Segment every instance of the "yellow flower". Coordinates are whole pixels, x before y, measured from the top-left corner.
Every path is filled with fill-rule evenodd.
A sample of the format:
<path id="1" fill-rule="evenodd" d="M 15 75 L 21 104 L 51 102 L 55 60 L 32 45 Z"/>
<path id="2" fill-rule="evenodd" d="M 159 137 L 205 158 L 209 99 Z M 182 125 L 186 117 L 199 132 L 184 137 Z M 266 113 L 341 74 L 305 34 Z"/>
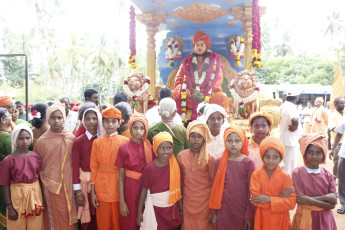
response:
<path id="1" fill-rule="evenodd" d="M 206 101 L 204 102 L 209 102 L 210 98 L 209 96 L 205 96 L 204 100 Z"/>
<path id="2" fill-rule="evenodd" d="M 181 99 L 186 99 L 186 92 L 181 92 Z"/>
<path id="3" fill-rule="evenodd" d="M 130 66 L 130 68 L 135 69 L 137 68 L 137 64 L 135 63 L 131 63 Z"/>
<path id="4" fill-rule="evenodd" d="M 182 108 L 180 109 L 184 112 L 186 112 L 186 108 Z"/>
<path id="5" fill-rule="evenodd" d="M 241 62 L 240 61 L 236 61 L 235 65 L 238 66 L 242 65 L 241 64 Z"/>
<path id="6" fill-rule="evenodd" d="M 242 36 L 240 39 L 241 42 L 244 42 L 244 38 Z"/>
<path id="7" fill-rule="evenodd" d="M 214 65 L 213 70 L 214 72 L 216 69 L 216 65 Z"/>

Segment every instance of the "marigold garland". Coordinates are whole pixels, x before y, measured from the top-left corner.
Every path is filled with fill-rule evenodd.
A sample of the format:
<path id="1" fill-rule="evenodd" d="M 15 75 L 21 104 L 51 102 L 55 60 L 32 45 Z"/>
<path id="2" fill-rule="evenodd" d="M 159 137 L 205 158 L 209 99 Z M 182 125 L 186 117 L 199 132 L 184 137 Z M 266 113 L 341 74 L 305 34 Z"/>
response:
<path id="1" fill-rule="evenodd" d="M 183 68 L 185 75 L 180 93 L 178 100 L 178 112 L 181 116 L 182 120 L 185 122 L 186 118 L 187 106 L 186 100 L 187 96 L 187 88 L 191 95 L 191 99 L 193 103 L 192 110 L 191 120 L 195 120 L 197 117 L 197 107 L 200 102 L 205 101 L 209 101 L 211 94 L 212 89 L 217 82 L 219 78 L 220 72 L 222 66 L 220 58 L 215 53 L 210 50 L 208 50 L 206 54 L 205 60 L 202 73 L 200 79 L 197 70 L 197 61 L 195 52 L 193 52 L 189 55 L 183 60 Z"/>
<path id="2" fill-rule="evenodd" d="M 235 43 L 235 39 L 236 35 L 235 34 L 232 38 L 231 36 L 230 43 L 230 52 L 232 53 L 236 56 L 236 60 L 235 64 L 236 66 L 240 66 L 241 65 L 240 58 L 243 53 L 244 49 L 244 39 L 241 35 L 240 38 L 240 46 L 238 50 Z"/>
<path id="3" fill-rule="evenodd" d="M 137 68 L 136 59 L 136 23 L 135 16 L 136 18 L 135 9 L 132 5 L 130 8 L 130 29 L 129 33 L 130 47 L 130 56 L 128 61 L 130 68 L 135 69 Z"/>

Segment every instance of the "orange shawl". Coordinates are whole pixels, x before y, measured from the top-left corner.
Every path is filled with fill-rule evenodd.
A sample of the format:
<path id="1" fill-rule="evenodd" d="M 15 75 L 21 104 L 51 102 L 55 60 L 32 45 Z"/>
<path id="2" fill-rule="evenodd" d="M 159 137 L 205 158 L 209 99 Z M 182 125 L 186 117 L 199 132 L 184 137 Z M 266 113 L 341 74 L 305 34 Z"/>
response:
<path id="1" fill-rule="evenodd" d="M 145 117 L 144 115 L 138 113 L 134 113 L 129 121 L 129 129 L 131 133 L 132 126 L 135 121 L 140 121 L 144 124 L 145 130 L 145 132 L 143 138 L 143 142 L 145 155 L 146 163 L 150 163 L 152 160 L 152 152 L 151 145 L 148 139 L 147 140 L 148 130 L 148 121 Z M 132 136 L 132 133 L 131 134 Z"/>
<path id="2" fill-rule="evenodd" d="M 40 137 L 37 141 L 34 147 L 34 152 L 37 152 L 40 156 L 42 160 L 42 167 L 40 177 L 45 188 L 52 193 L 56 194 L 60 194 L 61 188 L 64 187 L 66 197 L 66 201 L 68 205 L 69 221 L 70 225 L 77 222 L 77 217 L 76 210 L 72 188 L 72 150 L 75 137 L 73 134 L 63 129 L 62 133 L 54 133 L 49 130 Z"/>
<path id="3" fill-rule="evenodd" d="M 213 184 L 210 198 L 209 203 L 209 208 L 214 209 L 221 209 L 221 203 L 224 189 L 225 175 L 228 162 L 228 161 L 230 154 L 229 150 L 225 148 L 224 152 L 219 164 Z M 230 127 L 225 130 L 224 135 L 224 142 L 226 147 L 226 140 L 228 136 L 232 133 L 234 133 L 238 134 L 241 139 L 242 143 L 242 147 L 241 152 L 242 153 L 248 156 L 249 153 L 248 148 L 248 140 L 246 136 L 245 130 L 243 128 L 234 126 L 235 127 Z"/>
<path id="4" fill-rule="evenodd" d="M 322 162 L 320 163 L 324 163 L 326 161 L 326 157 L 328 146 L 328 142 L 326 136 L 323 134 L 319 134 L 312 133 L 308 134 L 303 134 L 299 140 L 300 145 L 300 149 L 302 156 L 304 160 L 304 164 L 306 164 L 305 154 L 306 152 L 307 147 L 311 144 L 322 149 L 324 157 Z"/>
<path id="5" fill-rule="evenodd" d="M 169 159 L 170 173 L 169 193 L 169 197 L 168 204 L 174 204 L 174 203 L 182 198 L 181 193 L 181 179 L 180 168 L 174 154 L 172 154 Z M 167 132 L 161 132 L 154 136 L 153 139 L 153 149 L 156 155 L 158 155 L 157 150 L 160 144 L 164 142 L 169 142 L 173 144 L 173 139 L 171 135 Z"/>

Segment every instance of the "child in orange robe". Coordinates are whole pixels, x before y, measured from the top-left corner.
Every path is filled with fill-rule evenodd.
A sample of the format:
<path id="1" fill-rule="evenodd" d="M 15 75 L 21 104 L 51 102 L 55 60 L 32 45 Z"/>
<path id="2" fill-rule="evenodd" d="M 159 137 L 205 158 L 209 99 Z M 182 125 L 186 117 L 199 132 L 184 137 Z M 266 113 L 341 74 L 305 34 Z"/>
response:
<path id="1" fill-rule="evenodd" d="M 254 222 L 254 230 L 290 230 L 290 219 L 289 210 L 295 209 L 296 201 L 296 197 L 290 175 L 282 170 L 279 165 L 284 156 L 284 144 L 278 139 L 271 137 L 267 137 L 260 143 L 260 153 L 265 165 L 261 169 L 254 171 L 251 177 L 250 185 L 251 201 L 256 207 Z"/>
<path id="2" fill-rule="evenodd" d="M 213 155 L 208 152 L 206 147 L 207 143 L 211 141 L 211 135 L 208 126 L 204 123 L 196 120 L 188 124 L 186 134 L 187 132 L 187 138 L 191 145 L 191 148 L 184 150 L 178 154 L 177 159 L 182 171 L 184 180 L 183 193 L 183 212 L 184 220 L 182 224 L 182 230 L 213 230 L 214 226 L 210 222 L 211 214 L 208 203 L 211 193 L 215 159 Z"/>
<path id="3" fill-rule="evenodd" d="M 120 110 L 114 108 L 110 108 L 102 111 L 102 123 L 106 133 L 102 136 L 93 141 L 90 164 L 91 172 L 91 198 L 92 204 L 96 209 L 96 217 L 98 229 L 111 230 L 120 230 L 119 219 L 119 204 L 118 181 L 118 169 L 115 165 L 116 160 L 119 149 L 122 144 L 126 143 L 130 140 L 123 136 L 117 134 L 116 130 L 119 126 L 122 119 Z"/>

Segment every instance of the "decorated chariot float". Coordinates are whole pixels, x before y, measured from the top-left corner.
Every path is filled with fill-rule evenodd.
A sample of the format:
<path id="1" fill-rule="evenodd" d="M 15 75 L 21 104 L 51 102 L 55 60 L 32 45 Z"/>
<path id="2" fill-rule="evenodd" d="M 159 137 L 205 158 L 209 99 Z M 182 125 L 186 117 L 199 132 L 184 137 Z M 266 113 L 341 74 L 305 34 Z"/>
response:
<path id="1" fill-rule="evenodd" d="M 160 78 L 165 86 L 173 90 L 173 95 L 177 104 L 178 112 L 181 116 L 185 125 L 197 118 L 197 108 L 200 103 L 213 103 L 221 105 L 229 114 L 229 123 L 247 127 L 249 131 L 248 119 L 252 113 L 260 110 L 270 113 L 274 119 L 273 129 L 279 124 L 279 101 L 273 99 L 273 95 L 264 94 L 255 80 L 255 69 L 260 68 L 263 64 L 261 60 L 261 39 L 260 18 L 265 12 L 265 8 L 259 6 L 258 0 L 215 0 L 193 1 L 189 0 L 181 1 L 159 0 L 131 0 L 142 13 L 135 14 L 133 6 L 130 12 L 131 21 L 130 30 L 131 54 L 129 61 L 131 68 L 135 69 L 135 35 L 135 21 L 138 21 L 146 26 L 147 37 L 146 75 L 150 79 L 147 91 L 152 97 L 156 97 L 160 87 L 156 85 L 156 79 Z M 168 31 L 161 47 L 156 47 L 155 36 L 158 31 Z M 156 76 L 156 67 L 157 63 L 160 75 Z"/>

